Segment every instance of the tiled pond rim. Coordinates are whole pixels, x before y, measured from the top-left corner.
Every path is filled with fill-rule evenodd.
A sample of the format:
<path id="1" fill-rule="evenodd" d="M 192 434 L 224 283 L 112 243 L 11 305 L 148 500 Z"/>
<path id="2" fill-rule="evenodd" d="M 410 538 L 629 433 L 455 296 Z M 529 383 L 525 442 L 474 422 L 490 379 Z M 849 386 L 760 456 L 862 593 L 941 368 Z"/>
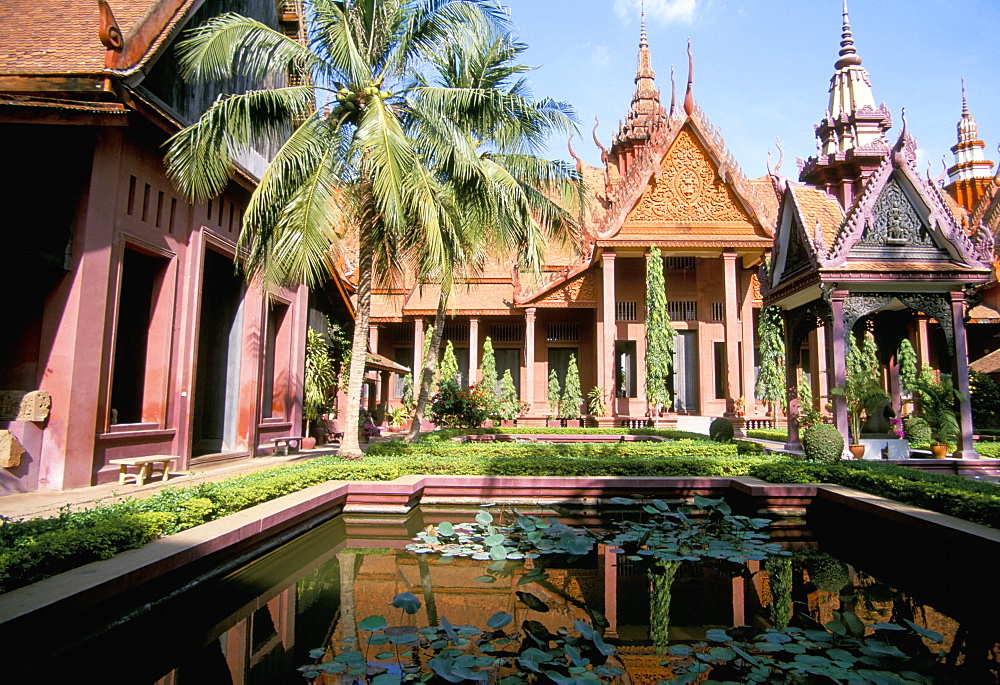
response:
<path id="1" fill-rule="evenodd" d="M 156 602 L 201 577 L 223 574 L 252 558 L 341 513 L 404 514 L 420 504 L 478 504 L 482 503 L 547 504 L 570 501 L 596 504 L 608 498 L 640 494 L 669 499 L 724 496 L 737 507 L 780 516 L 799 516 L 819 512 L 834 525 L 859 525 L 857 543 L 883 546 L 893 554 L 906 553 L 892 548 L 893 539 L 917 538 L 940 550 L 937 563 L 963 582 L 976 582 L 948 550 L 961 550 L 964 559 L 1000 559 L 1000 531 L 837 485 L 780 485 L 746 477 L 693 478 L 408 476 L 387 482 L 328 482 L 155 541 L 138 550 L 128 551 L 106 561 L 96 562 L 0 596 L 0 642 L 8 654 L 18 655 L 18 645 L 41 639 L 59 640 L 53 629 L 81 615 L 94 619 L 95 629 L 102 617 L 116 617 L 148 602 Z M 916 564 L 928 563 L 914 549 Z M 903 528 L 907 535 L 895 535 Z"/>

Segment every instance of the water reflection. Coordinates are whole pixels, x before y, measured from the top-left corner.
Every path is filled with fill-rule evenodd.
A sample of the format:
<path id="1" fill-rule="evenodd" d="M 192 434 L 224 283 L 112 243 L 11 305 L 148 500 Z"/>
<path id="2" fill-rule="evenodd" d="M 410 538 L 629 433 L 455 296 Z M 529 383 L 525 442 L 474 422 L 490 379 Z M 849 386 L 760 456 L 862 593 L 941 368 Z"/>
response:
<path id="1" fill-rule="evenodd" d="M 369 615 L 385 615 L 391 624 L 417 628 L 442 621 L 486 627 L 488 618 L 501 611 L 539 622 L 551 632 L 580 620 L 599 628 L 619 649 L 613 660 L 628 672 L 623 682 L 654 683 L 670 677 L 672 667 L 662 665 L 666 645 L 703 640 L 709 629 L 745 625 L 761 628 L 806 622 L 827 623 L 838 611 L 851 610 L 867 622 L 908 619 L 943 636 L 948 661 L 991 660 L 993 672 L 981 669 L 964 682 L 994 678 L 1000 657 L 995 620 L 996 595 L 965 583 L 944 581 L 925 572 L 937 569 L 918 555 L 885 554 L 896 545 L 917 547 L 898 531 L 872 542 L 870 522 L 850 522 L 838 512 L 834 526 L 817 519 L 811 529 L 791 521 L 775 526 L 772 534 L 793 556 L 739 565 L 721 561 L 646 564 L 611 552 L 605 544 L 585 558 L 546 557 L 546 578 L 519 586 L 535 562 L 489 564 L 460 557 L 443 564 L 433 555 L 416 555 L 403 550 L 415 533 L 431 523 L 470 521 L 475 512 L 425 508 L 405 518 L 343 515 L 225 576 L 178 593 L 168 601 L 136 612 L 117 606 L 106 607 L 106 616 L 91 615 L 87 626 L 60 626 L 65 631 L 80 635 L 96 631 L 96 637 L 50 647 L 41 636 L 25 636 L 28 646 L 9 682 L 39 682 L 47 678 L 52 663 L 73 663 L 75 672 L 100 674 L 106 682 L 188 685 L 192 683 L 305 683 L 296 667 L 315 662 L 308 652 L 323 646 L 329 658 L 348 640 L 358 640 L 360 622 Z M 960 547 L 939 550 L 949 565 L 971 578 L 993 574 L 991 560 L 967 555 Z M 400 592 L 411 592 L 422 600 L 418 613 L 410 615 L 389 608 L 388 603 Z M 513 594 L 528 590 L 551 608 L 548 612 L 529 611 Z M 602 521 L 592 513 L 562 514 L 561 522 L 598 528 Z M 103 623 L 115 623 L 110 629 L 92 630 Z M 545 510 L 524 513 L 556 515 Z M 131 611 L 128 621 L 116 620 Z"/>

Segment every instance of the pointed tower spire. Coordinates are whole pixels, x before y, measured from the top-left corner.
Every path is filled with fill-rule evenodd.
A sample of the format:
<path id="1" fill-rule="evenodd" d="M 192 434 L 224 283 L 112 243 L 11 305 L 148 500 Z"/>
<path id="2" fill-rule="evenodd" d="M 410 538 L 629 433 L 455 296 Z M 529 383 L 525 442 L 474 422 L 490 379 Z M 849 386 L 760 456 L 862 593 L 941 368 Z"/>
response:
<path id="1" fill-rule="evenodd" d="M 951 148 L 955 158 L 955 164 L 948 169 L 948 184 L 945 189 L 961 204 L 969 210 L 974 206 L 988 185 L 992 172 L 993 163 L 984 157 L 985 142 L 979 138 L 977 121 L 971 116 L 968 107 L 964 78 L 961 82 L 962 94 L 962 113 L 957 126 L 957 144 Z"/>
<path id="2" fill-rule="evenodd" d="M 856 49 L 849 17 L 847 0 L 843 0 L 842 29 L 839 53 L 834 65 L 835 71 L 830 83 L 828 107 L 822 121 L 814 127 L 819 147 L 817 156 L 808 160 L 801 171 L 801 180 L 823 187 L 836 193 L 846 209 L 853 200 L 856 185 L 874 171 L 889 152 L 891 146 L 884 135 L 892 123 L 890 114 L 884 104 L 876 106 L 869 76 Z"/>
<path id="3" fill-rule="evenodd" d="M 655 73 L 652 67 L 643 9 L 641 16 L 641 24 L 636 76 L 634 80 L 636 87 L 629 111 L 615 136 L 612 148 L 625 144 L 637 144 L 648 139 L 653 126 L 667 117 L 660 100 L 660 94 L 655 83 Z"/>
<path id="4" fill-rule="evenodd" d="M 672 64 L 670 69 L 671 79 L 671 96 L 669 112 L 670 116 L 672 117 L 675 111 L 676 105 L 676 83 L 675 78 L 674 67 Z"/>

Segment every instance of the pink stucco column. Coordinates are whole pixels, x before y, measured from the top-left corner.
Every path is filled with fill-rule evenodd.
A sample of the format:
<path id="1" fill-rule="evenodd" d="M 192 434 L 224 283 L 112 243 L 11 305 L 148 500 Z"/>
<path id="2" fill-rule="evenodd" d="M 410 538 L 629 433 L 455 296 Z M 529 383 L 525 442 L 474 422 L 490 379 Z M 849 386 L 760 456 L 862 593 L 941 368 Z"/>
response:
<path id="1" fill-rule="evenodd" d="M 603 299 L 601 313 L 603 324 L 603 338 L 599 342 L 599 355 L 598 384 L 604 386 L 608 391 L 610 400 L 608 408 L 610 417 L 618 415 L 618 401 L 614 376 L 616 330 L 615 309 L 616 298 L 615 283 L 615 266 L 616 254 L 612 251 L 605 250 L 602 254 Z M 603 361 L 600 355 L 603 354 Z"/>
<path id="2" fill-rule="evenodd" d="M 734 409 L 734 402 L 741 394 L 739 372 L 739 336 L 738 297 L 736 261 L 738 257 L 735 251 L 727 250 L 723 252 L 724 270 L 724 316 L 725 320 L 724 327 L 727 373 L 727 387 L 726 414 L 732 417 Z"/>
<path id="3" fill-rule="evenodd" d="M 479 318 L 471 318 L 469 324 L 469 357 L 468 384 L 473 385 L 478 382 L 479 348 Z"/>
<path id="4" fill-rule="evenodd" d="M 956 386 L 961 394 L 960 407 L 958 444 L 953 456 L 957 458 L 979 458 L 979 454 L 975 450 L 973 444 L 973 425 L 972 421 L 969 376 L 969 367 L 967 347 L 967 338 L 964 323 L 964 310 L 965 296 L 962 291 L 950 292 L 954 336 L 954 342 L 953 367 Z"/>
<path id="5" fill-rule="evenodd" d="M 832 313 L 833 328 L 830 343 L 833 387 L 844 387 L 846 383 L 846 372 L 847 338 L 852 332 L 844 328 L 844 301 L 849 292 L 842 290 L 832 292 L 830 302 Z M 841 395 L 832 396 L 833 404 L 834 424 L 849 444 L 850 439 L 847 412 L 846 399 Z"/>
<path id="6" fill-rule="evenodd" d="M 522 400 L 530 404 L 529 412 L 534 412 L 535 394 L 535 323 L 536 307 L 530 307 L 525 310 L 525 364 L 526 372 L 524 381 L 525 392 Z"/>
<path id="7" fill-rule="evenodd" d="M 800 439 L 797 415 L 800 409 L 797 386 L 797 363 L 792 363 L 792 359 L 797 359 L 798 351 L 793 349 L 794 334 L 791 328 L 787 311 L 783 311 L 784 317 L 785 369 L 786 397 L 788 409 L 787 416 L 787 427 L 788 437 L 784 449 L 797 451 L 802 449 Z"/>
<path id="8" fill-rule="evenodd" d="M 419 380 L 423 362 L 422 356 L 423 352 L 424 328 L 424 318 L 417 317 L 414 321 L 413 356 L 413 367 L 411 372 L 413 376 L 414 390 L 415 395 L 418 391 L 420 380 Z"/>

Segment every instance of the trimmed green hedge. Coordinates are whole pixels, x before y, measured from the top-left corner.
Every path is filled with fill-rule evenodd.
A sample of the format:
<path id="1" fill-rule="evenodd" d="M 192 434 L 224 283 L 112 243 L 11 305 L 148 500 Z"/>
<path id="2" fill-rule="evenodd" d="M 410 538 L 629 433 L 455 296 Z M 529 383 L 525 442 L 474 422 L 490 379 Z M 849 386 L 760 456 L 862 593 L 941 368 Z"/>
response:
<path id="1" fill-rule="evenodd" d="M 846 461 L 836 464 L 818 464 L 813 462 L 787 461 L 752 466 L 748 474 L 773 483 L 830 483 L 842 485 L 992 527 L 1000 527 L 1000 486 L 987 482 L 969 480 L 960 476 L 928 473 L 882 462 L 858 461 Z"/>
<path id="2" fill-rule="evenodd" d="M 11 590 L 60 572 L 140 546 L 160 535 L 173 533 L 329 480 L 362 480 L 385 481 L 412 474 L 532 476 L 754 476 L 773 483 L 837 483 L 994 527 L 1000 527 L 1000 486 L 949 475 L 930 474 L 881 462 L 848 462 L 819 464 L 776 457 L 746 456 L 736 453 L 739 445 L 714 443 L 699 435 L 699 440 L 686 439 L 665 443 L 542 444 L 510 443 L 462 444 L 430 440 L 407 445 L 397 441 L 373 445 L 364 460 L 345 462 L 332 455 L 305 463 L 275 468 L 228 480 L 189 487 L 167 487 L 147 499 L 134 499 L 77 512 L 63 511 L 56 517 L 18 521 L 0 518 L 0 592 Z"/>
<path id="3" fill-rule="evenodd" d="M 745 432 L 746 436 L 752 438 L 774 441 L 785 443 L 788 439 L 788 433 L 786 429 L 770 428 L 765 429 L 750 429 Z"/>

